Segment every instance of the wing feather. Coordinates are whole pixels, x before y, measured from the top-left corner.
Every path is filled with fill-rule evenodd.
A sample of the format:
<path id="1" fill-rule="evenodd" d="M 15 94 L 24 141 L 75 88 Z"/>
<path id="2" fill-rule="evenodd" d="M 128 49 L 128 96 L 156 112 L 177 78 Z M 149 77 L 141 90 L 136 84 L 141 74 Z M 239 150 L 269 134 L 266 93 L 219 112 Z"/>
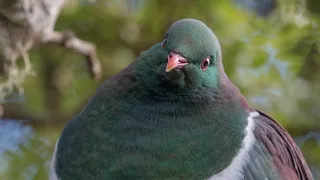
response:
<path id="1" fill-rule="evenodd" d="M 261 116 L 255 118 L 255 124 L 254 133 L 257 140 L 261 142 L 266 148 L 270 154 L 274 165 L 276 169 L 279 173 L 280 177 L 285 180 L 313 180 L 311 172 L 300 150 L 297 146 L 294 141 L 286 130 L 279 124 L 273 119 L 261 111 L 257 110 Z"/>

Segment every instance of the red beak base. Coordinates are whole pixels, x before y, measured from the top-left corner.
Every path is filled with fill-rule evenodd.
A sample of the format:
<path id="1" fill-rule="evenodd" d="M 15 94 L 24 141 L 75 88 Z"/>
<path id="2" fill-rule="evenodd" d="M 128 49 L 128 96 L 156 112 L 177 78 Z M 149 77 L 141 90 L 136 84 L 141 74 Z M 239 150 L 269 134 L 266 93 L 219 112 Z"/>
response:
<path id="1" fill-rule="evenodd" d="M 181 69 L 186 65 L 188 64 L 187 60 L 185 58 L 178 54 L 173 52 L 171 52 L 168 56 L 168 63 L 167 63 L 165 71 L 168 72 L 172 70 L 173 69 Z"/>

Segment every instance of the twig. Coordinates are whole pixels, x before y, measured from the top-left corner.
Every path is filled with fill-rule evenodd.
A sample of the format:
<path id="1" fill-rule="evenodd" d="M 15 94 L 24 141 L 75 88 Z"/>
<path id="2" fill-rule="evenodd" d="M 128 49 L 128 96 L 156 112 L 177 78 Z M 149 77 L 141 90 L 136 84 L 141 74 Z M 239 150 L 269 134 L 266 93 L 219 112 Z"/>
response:
<path id="1" fill-rule="evenodd" d="M 86 56 L 87 66 L 88 64 L 88 69 L 91 75 L 94 79 L 100 79 L 101 75 L 101 67 L 100 60 L 97 58 L 96 47 L 94 44 L 80 39 L 78 38 L 69 31 L 61 32 L 54 31 L 46 36 L 45 36 L 43 44 L 57 44 L 73 50 L 85 56 Z"/>
<path id="2" fill-rule="evenodd" d="M 16 45 L 17 52 L 20 54 L 24 62 L 24 68 L 20 70 L 17 66 L 16 61 L 16 56 L 12 56 L 8 66 L 6 68 L 7 73 L 8 71 L 8 76 L 7 80 L 1 83 L 0 86 L 0 100 L 4 102 L 6 101 L 7 96 L 12 94 L 15 87 L 18 91 L 19 95 L 21 95 L 24 93 L 23 84 L 25 80 L 28 75 L 35 75 L 35 72 L 33 72 L 30 60 L 27 52 L 24 48 L 22 44 L 18 43 Z"/>

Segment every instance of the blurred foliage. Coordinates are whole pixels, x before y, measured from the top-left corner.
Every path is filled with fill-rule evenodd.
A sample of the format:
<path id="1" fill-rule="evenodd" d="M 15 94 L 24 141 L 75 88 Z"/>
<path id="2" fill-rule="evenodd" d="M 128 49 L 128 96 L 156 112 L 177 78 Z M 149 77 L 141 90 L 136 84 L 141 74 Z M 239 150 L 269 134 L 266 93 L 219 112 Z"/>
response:
<path id="1" fill-rule="evenodd" d="M 153 44 L 162 40 L 167 29 L 175 21 L 182 18 L 194 18 L 203 21 L 215 32 L 222 46 L 223 60 L 225 69 L 230 78 L 241 90 L 252 106 L 264 111 L 272 116 L 295 136 L 300 136 L 312 131 L 320 131 L 320 21 L 318 1 L 289 0 L 277 1 L 277 8 L 268 16 L 260 16 L 231 0 L 212 1 L 208 0 L 193 1 L 189 0 L 178 0 L 173 2 L 166 0 L 134 1 L 96 0 L 95 2 L 70 0 L 64 9 L 56 25 L 57 30 L 71 29 L 81 38 L 95 43 L 98 48 L 98 53 L 103 65 L 103 79 L 107 79 L 125 67 L 137 57 L 141 51 L 145 50 Z M 25 101 L 13 103 L 14 113 L 22 114 L 27 112 L 30 124 L 34 127 L 34 134 L 30 139 L 28 145 L 22 145 L 18 152 L 7 151 L 0 163 L 0 179 L 46 179 L 48 171 L 48 164 L 50 160 L 55 142 L 65 123 L 71 119 L 84 105 L 101 82 L 92 81 L 86 72 L 86 65 L 81 56 L 61 48 L 48 45 L 34 49 L 30 55 L 37 73 L 37 77 L 30 77 L 25 84 Z M 302 148 L 307 160 L 312 168 L 320 170 L 320 153 L 318 144 L 309 139 Z M 6 168 L 1 168 L 3 162 L 8 162 Z"/>

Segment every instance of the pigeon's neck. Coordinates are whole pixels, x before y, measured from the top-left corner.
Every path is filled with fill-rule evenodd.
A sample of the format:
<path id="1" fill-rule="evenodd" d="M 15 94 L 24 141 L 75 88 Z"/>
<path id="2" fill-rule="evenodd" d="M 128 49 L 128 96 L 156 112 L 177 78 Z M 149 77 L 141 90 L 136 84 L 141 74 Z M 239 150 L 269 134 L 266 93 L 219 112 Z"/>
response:
<path id="1" fill-rule="evenodd" d="M 213 174 L 218 173 L 230 165 L 234 158 L 242 147 L 242 143 L 246 133 L 245 129 L 248 123 L 249 114 L 246 102 L 238 91 L 227 78 L 222 78 L 219 90 L 211 88 L 199 88 L 180 92 L 168 91 L 166 94 L 162 93 L 156 93 L 148 88 L 136 75 L 135 64 L 133 64 L 114 77 L 98 91 L 98 94 L 93 98 L 94 104 L 112 104 L 112 112 L 117 113 L 119 117 L 114 122 L 106 121 L 105 118 L 98 124 L 103 124 L 102 129 L 109 129 L 108 137 L 117 137 L 120 133 L 122 138 L 117 139 L 118 144 L 129 147 L 134 150 L 134 153 L 127 152 L 127 156 L 135 160 L 142 151 L 145 159 L 159 157 L 160 163 L 141 161 L 141 163 L 150 163 L 148 167 L 154 167 L 154 169 L 159 169 L 165 173 L 172 173 L 172 169 L 177 168 L 177 174 L 183 174 L 194 171 L 200 171 L 201 175 L 198 177 L 209 177 Z M 136 161 L 130 162 L 132 166 L 136 167 Z M 115 151 L 124 151 L 121 148 Z M 112 124 L 112 129 L 108 126 Z M 153 171 L 152 168 L 147 171 Z"/>
<path id="2" fill-rule="evenodd" d="M 218 64 L 216 77 L 211 80 L 215 81 L 213 86 L 187 87 L 174 86 L 163 80 L 164 77 L 151 65 L 144 59 L 139 59 L 134 63 L 133 76 L 135 77 L 136 87 L 140 87 L 140 88 L 144 94 L 150 94 L 154 99 L 159 98 L 163 100 L 172 101 L 185 101 L 185 103 L 191 102 L 195 102 L 199 104 L 204 104 L 208 103 L 212 106 L 227 105 L 235 104 L 239 105 L 239 111 L 244 111 L 242 112 L 247 113 L 249 108 L 246 99 L 242 95 L 238 88 L 231 82 L 225 73 L 223 68 L 222 63 Z"/>

